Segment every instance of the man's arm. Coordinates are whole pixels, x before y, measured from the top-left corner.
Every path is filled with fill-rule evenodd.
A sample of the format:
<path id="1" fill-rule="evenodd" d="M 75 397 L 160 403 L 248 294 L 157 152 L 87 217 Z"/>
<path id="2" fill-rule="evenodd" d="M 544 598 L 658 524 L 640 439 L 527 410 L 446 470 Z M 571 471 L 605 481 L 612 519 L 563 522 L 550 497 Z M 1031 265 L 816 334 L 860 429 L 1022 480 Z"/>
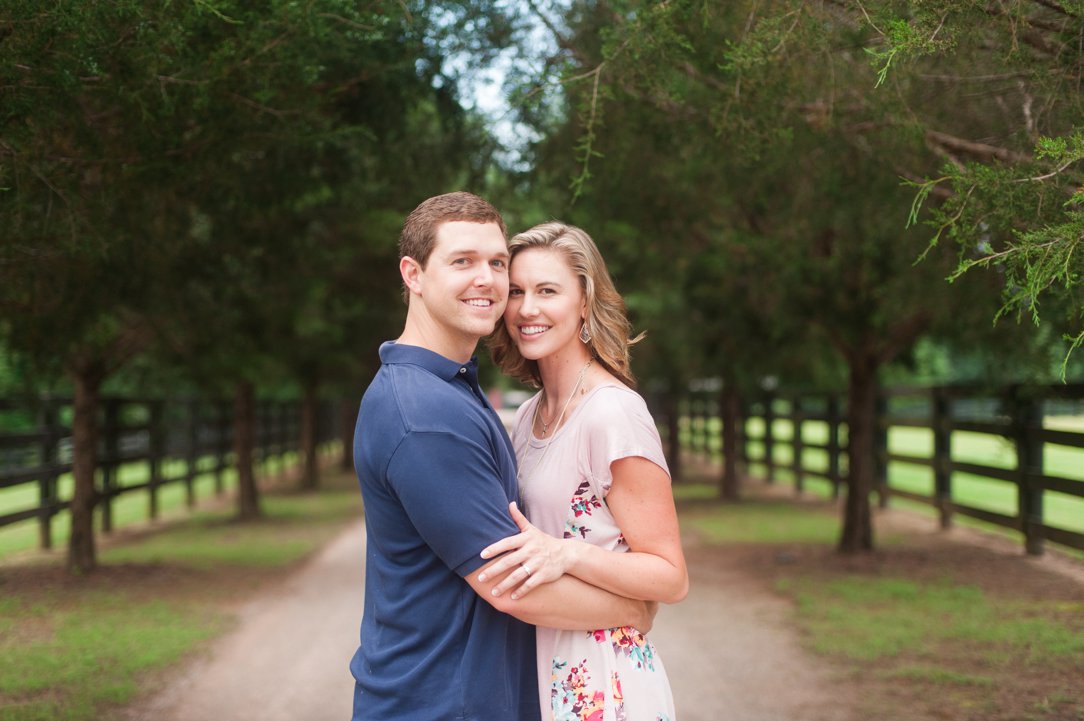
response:
<path id="1" fill-rule="evenodd" d="M 645 634 L 650 630 L 658 607 L 657 603 L 635 600 L 613 594 L 568 575 L 539 587 L 523 598 L 512 599 L 510 594 L 495 595 L 491 592 L 504 578 L 515 570 L 479 581 L 478 576 L 497 561 L 493 560 L 464 578 L 476 593 L 498 610 L 530 624 L 565 630 L 595 630 L 629 625 Z"/>
<path id="2" fill-rule="evenodd" d="M 497 609 L 528 623 L 568 630 L 591 630 L 629 625 L 646 634 L 654 618 L 654 604 L 625 598 L 597 588 L 571 576 L 565 576 L 534 591 L 522 599 L 512 599 L 510 594 L 492 595 L 492 588 L 507 576 L 501 572 L 481 583 L 478 578 L 495 560 L 475 569 L 474 564 L 482 561 L 480 551 L 496 540 L 515 533 L 518 529 L 508 512 L 508 503 L 492 453 L 487 446 L 447 432 L 416 432 L 409 433 L 400 444 L 389 466 L 388 474 L 405 510 L 424 541 L 452 570 L 457 569 L 479 595 Z"/>

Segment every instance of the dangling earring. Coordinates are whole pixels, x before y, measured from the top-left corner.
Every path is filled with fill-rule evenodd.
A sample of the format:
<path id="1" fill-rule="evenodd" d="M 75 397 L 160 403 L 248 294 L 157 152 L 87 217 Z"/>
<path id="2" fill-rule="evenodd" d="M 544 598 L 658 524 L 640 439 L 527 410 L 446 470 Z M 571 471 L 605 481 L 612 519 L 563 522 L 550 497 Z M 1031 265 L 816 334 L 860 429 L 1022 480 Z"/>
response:
<path id="1" fill-rule="evenodd" d="M 579 333 L 579 337 L 581 341 L 585 344 L 589 343 L 592 337 L 587 327 L 586 321 L 584 321 L 582 325 Z"/>

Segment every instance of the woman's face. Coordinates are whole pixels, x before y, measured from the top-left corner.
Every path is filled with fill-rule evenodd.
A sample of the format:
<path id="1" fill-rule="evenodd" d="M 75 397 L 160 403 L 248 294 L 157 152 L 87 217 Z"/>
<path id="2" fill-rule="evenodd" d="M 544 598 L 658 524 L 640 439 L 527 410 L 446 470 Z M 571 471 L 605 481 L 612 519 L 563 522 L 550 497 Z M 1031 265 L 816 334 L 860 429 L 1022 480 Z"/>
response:
<path id="1" fill-rule="evenodd" d="M 572 270 L 563 254 L 555 250 L 544 248 L 530 248 L 516 254 L 510 266 L 508 302 L 504 317 L 506 327 L 522 355 L 529 360 L 537 360 L 576 346 L 583 346 L 578 336 L 585 312 L 585 300 L 579 277 Z"/>

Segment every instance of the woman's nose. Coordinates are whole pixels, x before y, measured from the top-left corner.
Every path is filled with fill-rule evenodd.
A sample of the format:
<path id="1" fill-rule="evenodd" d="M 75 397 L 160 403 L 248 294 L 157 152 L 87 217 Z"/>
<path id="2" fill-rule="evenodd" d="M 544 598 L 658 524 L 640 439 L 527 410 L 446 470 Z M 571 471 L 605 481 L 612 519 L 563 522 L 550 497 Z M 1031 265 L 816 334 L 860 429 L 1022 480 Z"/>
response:
<path id="1" fill-rule="evenodd" d="M 521 316 L 530 318 L 537 315 L 538 309 L 533 296 L 525 292 L 521 297 L 521 301 L 519 307 L 519 312 Z"/>

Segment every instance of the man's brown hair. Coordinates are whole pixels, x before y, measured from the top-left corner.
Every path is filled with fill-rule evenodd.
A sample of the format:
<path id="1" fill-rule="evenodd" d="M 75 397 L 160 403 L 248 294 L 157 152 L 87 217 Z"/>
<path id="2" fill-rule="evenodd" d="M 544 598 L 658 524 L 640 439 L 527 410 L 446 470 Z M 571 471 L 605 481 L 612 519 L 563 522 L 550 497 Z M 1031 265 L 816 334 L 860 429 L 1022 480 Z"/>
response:
<path id="1" fill-rule="evenodd" d="M 399 258 L 412 257 L 424 270 L 435 245 L 437 230 L 442 223 L 453 221 L 463 221 L 481 223 L 494 223 L 498 225 L 503 236 L 507 239 L 507 230 L 501 214 L 492 204 L 478 196 L 465 191 L 457 191 L 432 197 L 419 204 L 406 218 L 399 240 Z M 404 286 L 403 291 L 404 302 L 409 301 L 409 292 Z"/>
<path id="2" fill-rule="evenodd" d="M 463 221 L 481 223 L 494 223 L 499 226 L 503 235 L 507 238 L 507 230 L 500 212 L 487 201 L 469 192 L 459 191 L 432 197 L 422 202 L 410 213 L 405 222 L 399 240 L 399 259 L 407 256 L 414 258 L 424 269 L 435 244 L 437 230 L 440 224 L 452 221 Z"/>

